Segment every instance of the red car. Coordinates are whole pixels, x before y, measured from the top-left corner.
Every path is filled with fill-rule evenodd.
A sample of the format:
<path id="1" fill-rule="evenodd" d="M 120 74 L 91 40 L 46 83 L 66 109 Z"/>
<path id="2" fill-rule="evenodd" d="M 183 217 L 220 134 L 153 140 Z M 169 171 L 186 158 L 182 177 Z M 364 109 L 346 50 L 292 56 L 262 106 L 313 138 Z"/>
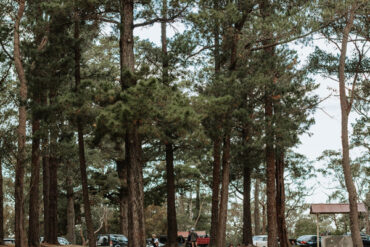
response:
<path id="1" fill-rule="evenodd" d="M 206 234 L 206 236 L 199 236 L 197 240 L 197 246 L 199 246 L 204 247 L 209 245 L 210 241 L 210 236 L 209 238 Z"/>

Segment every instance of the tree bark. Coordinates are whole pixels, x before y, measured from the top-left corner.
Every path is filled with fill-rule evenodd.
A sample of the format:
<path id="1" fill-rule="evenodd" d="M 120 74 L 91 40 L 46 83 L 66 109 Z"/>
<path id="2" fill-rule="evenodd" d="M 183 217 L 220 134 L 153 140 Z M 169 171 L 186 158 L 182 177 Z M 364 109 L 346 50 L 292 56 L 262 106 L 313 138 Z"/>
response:
<path id="1" fill-rule="evenodd" d="M 348 42 L 349 34 L 353 26 L 355 15 L 355 9 L 357 8 L 354 3 L 350 8 L 351 8 L 347 14 L 347 19 L 346 24 L 343 31 L 343 35 L 341 47 L 341 51 L 339 65 L 339 91 L 340 95 L 341 117 L 341 128 L 342 150 L 342 165 L 345 179 L 345 183 L 347 188 L 349 200 L 350 208 L 350 224 L 353 246 L 356 247 L 362 247 L 363 243 L 360 235 L 359 222 L 359 217 L 357 201 L 358 200 L 356 188 L 354 184 L 351 171 L 349 151 L 348 128 L 348 117 L 351 110 L 351 105 L 347 100 L 345 80 L 345 70 L 347 47 Z"/>
<path id="2" fill-rule="evenodd" d="M 129 226 L 128 233 L 128 239 L 131 246 L 146 246 L 145 233 L 144 204 L 143 179 L 141 158 L 142 154 L 141 146 L 141 142 L 138 131 L 139 121 L 135 120 L 127 125 L 129 125 L 126 130 L 125 142 L 126 148 L 126 154 L 128 185 L 128 196 L 129 200 L 128 205 L 128 222 Z M 134 64 L 135 66 L 134 53 L 133 21 L 134 13 L 134 0 L 120 0 L 120 14 L 121 18 L 120 29 L 120 54 L 121 76 L 122 91 L 136 84 L 134 76 Z"/>
<path id="3" fill-rule="evenodd" d="M 370 235 L 370 214 L 368 210 L 365 214 L 366 220 L 365 218 L 366 224 L 366 234 L 369 235 Z"/>
<path id="4" fill-rule="evenodd" d="M 167 190 L 167 225 L 168 247 L 177 247 L 177 227 L 176 208 L 175 199 L 176 201 L 175 192 L 175 185 L 174 162 L 174 155 L 173 144 L 170 142 L 165 144 L 166 152 L 166 168 Z M 170 82 L 169 77 L 169 67 L 167 47 L 167 25 L 166 21 L 162 21 L 161 26 L 162 57 L 162 80 L 165 85 L 169 85 Z M 162 0 L 162 18 L 167 20 L 167 0 Z"/>
<path id="5" fill-rule="evenodd" d="M 126 158 L 129 162 L 128 169 L 128 190 L 129 200 L 128 221 L 129 226 L 128 234 L 128 238 L 130 243 L 130 247 L 132 242 L 132 246 L 145 246 L 145 234 L 144 203 L 143 182 L 143 178 L 141 162 L 141 145 L 139 140 L 139 136 L 137 132 L 137 126 L 134 126 L 130 128 L 129 127 L 126 139 Z"/>
<path id="6" fill-rule="evenodd" d="M 166 167 L 167 189 L 167 222 L 168 228 L 167 227 L 168 240 L 168 247 L 177 247 L 177 221 L 176 216 L 175 193 L 175 184 L 174 163 L 173 165 L 174 159 L 174 155 L 172 143 L 168 143 L 166 146 Z"/>
<path id="7" fill-rule="evenodd" d="M 66 180 L 67 202 L 67 233 L 66 237 L 69 242 L 73 244 L 76 244 L 75 230 L 75 220 L 74 199 L 74 195 L 72 177 L 71 179 L 71 174 L 67 174 Z M 70 163 L 67 163 L 68 169 L 69 170 L 73 169 L 72 168 Z"/>
<path id="8" fill-rule="evenodd" d="M 162 21 L 161 24 L 161 33 L 162 53 L 162 80 L 165 85 L 168 85 L 170 81 L 169 80 L 169 65 L 167 47 L 167 25 L 166 21 Z M 163 19 L 167 19 L 167 0 L 162 0 L 162 17 Z"/>
<path id="9" fill-rule="evenodd" d="M 49 190 L 50 184 L 50 168 L 49 164 L 48 147 L 48 138 L 47 136 L 43 138 L 42 143 L 42 156 L 43 176 L 43 197 L 44 217 L 44 241 L 48 243 L 49 237 L 49 203 L 50 199 L 49 194 L 50 188 Z"/>
<path id="10" fill-rule="evenodd" d="M 50 145 L 49 168 L 50 175 L 49 188 L 49 208 L 48 212 L 49 218 L 49 226 L 48 224 L 49 229 L 48 231 L 49 235 L 46 243 L 55 244 L 59 244 L 57 239 L 58 235 L 58 219 L 57 215 L 58 201 L 58 158 L 56 157 L 57 147 L 56 148 L 57 142 L 57 135 L 56 130 L 57 132 L 56 126 L 52 126 L 50 132 L 51 130 L 50 139 Z"/>
<path id="11" fill-rule="evenodd" d="M 37 80 L 33 80 L 33 84 L 31 81 L 31 88 L 32 100 L 34 108 L 32 111 L 32 139 L 31 162 L 31 173 L 29 207 L 29 215 L 28 238 L 28 247 L 36 247 L 40 246 L 40 222 L 39 218 L 40 210 L 40 199 L 39 195 L 40 185 L 40 157 L 41 153 L 40 148 L 40 118 L 36 112 L 37 107 L 44 103 L 43 97 L 47 88 L 41 82 Z M 40 53 L 43 47 L 42 43 L 43 37 L 42 33 L 38 32 L 35 32 L 35 41 L 38 46 L 37 51 Z M 35 75 L 40 73 L 39 69 L 34 68 L 39 66 L 36 64 L 37 58 L 40 54 L 36 54 L 35 60 L 33 61 L 32 65 L 36 65 L 35 67 L 31 66 L 30 74 Z M 36 6 L 29 6 L 32 8 L 37 8 L 37 13 L 39 14 L 43 11 L 39 8 L 35 5 Z M 41 15 L 37 15 L 36 22 L 40 20 L 37 18 Z"/>
<path id="12" fill-rule="evenodd" d="M 36 247 L 40 246 L 40 235 L 39 212 L 39 193 L 40 161 L 40 136 L 39 138 L 40 123 L 39 119 L 33 113 L 32 120 L 32 143 L 31 166 L 32 164 L 31 171 L 30 191 L 29 208 L 29 218 L 28 247 Z M 33 97 L 36 104 L 40 104 L 40 98 L 34 94 L 38 94 L 37 92 L 33 92 L 34 96 Z"/>
<path id="13" fill-rule="evenodd" d="M 201 180 L 197 179 L 196 184 L 196 191 L 195 206 L 196 216 L 194 218 L 196 221 L 198 217 L 199 217 L 201 208 L 200 193 L 200 181 Z"/>
<path id="14" fill-rule="evenodd" d="M 18 136 L 18 149 L 16 166 L 15 171 L 15 243 L 16 247 L 22 247 L 26 245 L 26 239 L 24 227 L 24 183 L 24 179 L 26 156 L 25 144 L 26 142 L 26 122 L 27 114 L 26 110 L 27 92 L 27 83 L 25 74 L 21 59 L 20 48 L 19 26 L 24 12 L 25 6 L 25 0 L 20 0 L 18 9 L 15 21 L 14 30 L 14 63 L 20 84 L 19 91 L 20 104 L 19 105 L 19 123 L 17 132 Z"/>
<path id="15" fill-rule="evenodd" d="M 92 218 L 91 213 L 89 196 L 88 187 L 87 168 L 85 155 L 84 140 L 82 120 L 80 116 L 77 116 L 77 128 L 78 136 L 79 156 L 80 170 L 82 186 L 83 197 L 84 209 L 84 213 L 86 224 L 88 237 L 89 247 L 96 247 L 96 241 L 93 226 Z M 80 61 L 81 57 L 80 44 L 79 40 L 80 38 L 80 19 L 78 15 L 77 10 L 75 13 L 74 32 L 75 46 L 74 50 L 75 56 L 75 90 L 77 94 L 79 91 L 79 87 L 81 78 L 80 73 Z"/>
<path id="16" fill-rule="evenodd" d="M 267 222 L 266 207 L 265 200 L 263 201 L 262 210 L 262 235 L 266 235 L 267 231 L 266 233 L 267 227 Z"/>
<path id="17" fill-rule="evenodd" d="M 268 223 L 267 227 L 268 235 L 268 247 L 277 247 L 277 220 L 276 215 L 277 217 L 276 210 L 276 187 L 275 180 L 276 172 L 275 161 L 275 157 L 273 145 L 273 136 L 271 128 L 272 128 L 272 101 L 271 96 L 267 93 L 265 100 L 265 105 L 266 127 L 266 150 L 265 148 L 266 156 L 266 160 L 267 170 L 266 168 L 267 176 L 267 219 Z"/>
<path id="18" fill-rule="evenodd" d="M 218 224 L 219 212 L 219 203 L 220 195 L 219 197 L 220 190 L 221 156 L 221 138 L 218 136 L 216 136 L 213 141 L 213 165 L 212 188 L 212 197 L 211 218 L 210 241 L 210 246 L 215 247 L 216 245 Z M 220 56 L 220 27 L 218 19 L 215 19 L 214 36 L 214 40 L 215 46 L 214 50 L 215 70 L 215 74 L 216 80 L 221 69 Z M 214 0 L 214 8 L 217 12 L 219 9 L 219 0 Z"/>
<path id="19" fill-rule="evenodd" d="M 219 247 L 225 247 L 226 235 L 227 212 L 228 200 L 228 196 L 230 168 L 230 136 L 231 135 L 227 134 L 224 139 L 223 147 L 222 166 L 222 178 L 221 199 L 219 213 L 219 217 L 218 221 L 217 232 L 216 246 Z"/>
<path id="20" fill-rule="evenodd" d="M 258 177 L 255 182 L 254 199 L 254 217 L 255 229 L 254 234 L 256 235 L 260 235 L 261 230 L 260 227 L 260 215 L 259 202 L 260 204 L 259 197 L 260 181 Z"/>
<path id="21" fill-rule="evenodd" d="M 266 165 L 266 169 L 267 205 L 267 221 L 268 243 L 268 247 L 278 247 L 277 234 L 277 225 L 276 202 L 276 186 L 275 181 L 276 171 L 275 162 L 274 143 L 273 120 L 273 110 L 272 91 L 271 87 L 272 81 L 266 81 L 265 92 L 265 131 L 266 135 L 265 139 L 266 145 L 265 149 Z M 270 14 L 270 0 L 263 0 L 260 5 L 260 9 L 263 19 L 266 19 Z M 264 49 L 265 55 L 267 59 L 271 59 L 270 57 L 274 55 L 274 47 L 269 47 Z M 270 41 L 267 41 L 263 43 L 265 45 Z M 269 79 L 273 80 L 273 74 Z M 271 66 L 271 70 L 274 70 L 273 66 Z"/>
<path id="22" fill-rule="evenodd" d="M 58 137 L 58 129 L 56 120 L 50 125 L 50 134 L 49 157 L 49 190 L 48 194 L 49 198 L 48 207 L 49 205 L 48 212 L 48 235 L 45 239 L 47 243 L 54 244 L 58 244 L 58 239 L 57 241 L 58 233 L 58 211 L 57 213 L 58 205 L 58 165 L 59 161 L 58 152 L 58 145 L 57 141 Z M 56 96 L 56 88 L 50 89 L 49 98 L 50 105 L 56 104 L 55 100 Z"/>
<path id="23" fill-rule="evenodd" d="M 243 173 L 243 177 L 244 181 L 243 186 L 243 244 L 247 246 L 253 243 L 252 240 L 252 224 L 251 219 L 252 221 L 251 212 L 251 205 L 250 201 L 251 197 L 251 174 L 252 170 L 249 166 L 249 164 L 244 164 Z"/>
<path id="24" fill-rule="evenodd" d="M 290 247 L 290 244 L 288 240 L 288 234 L 286 225 L 285 214 L 285 195 L 284 174 L 284 170 L 285 166 L 284 161 L 284 153 L 280 153 L 276 160 L 276 177 L 277 191 L 276 196 L 277 216 L 278 234 L 280 242 L 280 246 L 283 247 Z"/>
<path id="25" fill-rule="evenodd" d="M 215 138 L 213 146 L 213 169 L 212 190 L 212 206 L 211 221 L 210 242 L 210 246 L 216 246 L 217 231 L 219 206 L 220 181 L 220 177 L 221 149 L 221 142 L 219 138 Z"/>
<path id="26" fill-rule="evenodd" d="M 116 161 L 117 170 L 118 176 L 120 180 L 119 201 L 120 209 L 120 231 L 123 235 L 128 236 L 128 201 L 127 180 L 127 165 L 125 161 L 121 159 Z"/>
<path id="27" fill-rule="evenodd" d="M 2 166 L 2 157 L 0 153 L 0 245 L 3 245 L 4 243 L 4 209 L 4 200 L 3 183 Z"/>

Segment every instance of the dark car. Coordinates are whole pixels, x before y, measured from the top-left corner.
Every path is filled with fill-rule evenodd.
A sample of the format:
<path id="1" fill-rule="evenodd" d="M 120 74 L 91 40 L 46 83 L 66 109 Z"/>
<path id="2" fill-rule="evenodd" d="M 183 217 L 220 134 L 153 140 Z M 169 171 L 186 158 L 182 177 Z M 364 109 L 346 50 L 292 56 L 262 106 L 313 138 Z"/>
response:
<path id="1" fill-rule="evenodd" d="M 305 235 L 301 236 L 296 240 L 297 244 L 297 246 L 312 247 L 316 247 L 317 245 L 317 236 L 315 235 Z M 320 241 L 319 246 L 321 246 L 321 242 Z"/>
<path id="2" fill-rule="evenodd" d="M 361 236 L 363 243 L 363 247 L 370 247 L 370 235 L 367 235 L 363 233 L 362 232 Z"/>
<path id="3" fill-rule="evenodd" d="M 363 244 L 364 247 L 370 247 L 370 235 L 365 235 L 367 234 L 360 232 L 362 233 L 360 233 Z M 351 235 L 350 231 L 349 233 L 343 234 L 346 236 L 351 236 Z"/>
<path id="4" fill-rule="evenodd" d="M 370 247 L 370 237 L 366 239 L 363 238 L 363 247 Z"/>
<path id="5" fill-rule="evenodd" d="M 127 237 L 121 234 L 102 234 L 97 236 L 97 246 L 101 246 L 118 247 L 124 247 L 128 246 L 128 241 Z"/>
<path id="6" fill-rule="evenodd" d="M 161 235 L 160 237 L 159 235 L 158 241 L 159 239 L 160 247 L 161 245 L 166 246 L 166 245 L 168 241 L 168 239 L 166 235 Z M 185 238 L 182 236 L 178 236 L 177 239 L 178 246 L 184 246 L 185 244 Z"/>

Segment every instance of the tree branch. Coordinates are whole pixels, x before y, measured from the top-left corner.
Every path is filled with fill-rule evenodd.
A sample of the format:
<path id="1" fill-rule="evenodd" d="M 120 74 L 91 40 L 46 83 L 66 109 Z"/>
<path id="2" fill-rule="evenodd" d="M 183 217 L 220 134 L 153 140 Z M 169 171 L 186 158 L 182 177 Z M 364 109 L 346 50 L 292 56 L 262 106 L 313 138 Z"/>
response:
<path id="1" fill-rule="evenodd" d="M 134 23 L 133 28 L 141 27 L 151 25 L 157 22 L 169 22 L 173 21 L 178 18 L 182 16 L 183 12 L 188 8 L 189 4 L 189 2 L 186 6 L 175 15 L 169 18 L 164 18 L 158 17 L 154 19 L 144 22 L 135 24 Z"/>
<path id="2" fill-rule="evenodd" d="M 197 51 L 193 53 L 188 56 L 187 56 L 185 60 L 187 60 L 193 57 L 198 55 L 204 51 L 210 49 L 211 49 L 215 46 L 204 46 L 204 47 Z"/>
<path id="3" fill-rule="evenodd" d="M 1 79 L 0 82 L 0 87 L 5 81 L 5 80 L 9 74 L 9 72 L 11 68 L 12 64 L 10 62 L 9 66 L 4 75 Z"/>
<path id="4" fill-rule="evenodd" d="M 6 49 L 4 45 L 2 40 L 0 40 L 0 44 L 3 50 L 10 60 L 14 60 L 13 56 L 10 55 L 10 54 Z"/>
<path id="5" fill-rule="evenodd" d="M 311 31 L 302 35 L 299 35 L 289 39 L 282 41 L 276 41 L 276 42 L 264 45 L 250 49 L 250 51 L 254 51 L 261 50 L 267 48 L 274 47 L 278 45 L 284 44 L 306 37 L 323 29 L 327 27 L 333 23 L 337 20 L 343 17 L 345 15 L 343 15 L 323 25 L 318 28 Z M 252 43 L 247 43 L 244 48 L 246 49 L 250 48 L 251 44 Z M 255 43 L 261 42 L 266 40 L 260 40 Z M 270 40 L 269 38 L 268 40 Z"/>

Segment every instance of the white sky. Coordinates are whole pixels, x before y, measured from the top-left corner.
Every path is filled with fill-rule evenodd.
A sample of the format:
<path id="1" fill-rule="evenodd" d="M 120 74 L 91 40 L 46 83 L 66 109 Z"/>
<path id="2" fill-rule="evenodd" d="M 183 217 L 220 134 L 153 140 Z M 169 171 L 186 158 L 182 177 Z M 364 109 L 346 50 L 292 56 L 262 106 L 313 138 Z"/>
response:
<path id="1" fill-rule="evenodd" d="M 310 160 L 313 161 L 316 168 L 324 167 L 324 164 L 321 164 L 316 161 L 317 157 L 320 156 L 323 151 L 328 149 L 337 150 L 341 150 L 341 120 L 339 100 L 338 94 L 334 90 L 338 88 L 338 83 L 330 79 L 327 79 L 320 76 L 315 76 L 314 78 L 316 83 L 320 84 L 320 87 L 314 92 L 322 98 L 325 98 L 331 94 L 333 95 L 321 103 L 314 116 L 316 122 L 310 129 L 311 137 L 307 133 L 300 138 L 302 143 L 295 150 L 295 151 L 304 155 Z M 317 176 L 319 177 L 310 179 L 307 183 L 307 187 L 312 187 L 314 193 L 307 198 L 307 203 L 325 203 L 330 192 L 327 188 L 333 186 L 331 178 L 325 178 L 320 175 Z M 142 39 L 147 39 L 159 45 L 160 45 L 160 24 L 156 24 L 150 27 L 140 28 L 135 29 L 135 36 L 138 36 Z M 314 50 L 314 46 L 309 47 L 301 45 L 292 45 L 292 47 L 298 51 L 299 59 L 301 63 L 306 63 L 308 57 Z M 324 50 L 336 51 L 334 47 L 323 40 L 315 40 L 314 44 Z M 184 28 L 176 26 L 179 30 L 173 28 L 168 28 L 168 36 L 170 37 L 178 31 L 183 31 Z M 351 113 L 350 118 L 350 122 L 354 122 L 355 114 Z M 321 185 L 317 184 L 319 180 Z"/>

